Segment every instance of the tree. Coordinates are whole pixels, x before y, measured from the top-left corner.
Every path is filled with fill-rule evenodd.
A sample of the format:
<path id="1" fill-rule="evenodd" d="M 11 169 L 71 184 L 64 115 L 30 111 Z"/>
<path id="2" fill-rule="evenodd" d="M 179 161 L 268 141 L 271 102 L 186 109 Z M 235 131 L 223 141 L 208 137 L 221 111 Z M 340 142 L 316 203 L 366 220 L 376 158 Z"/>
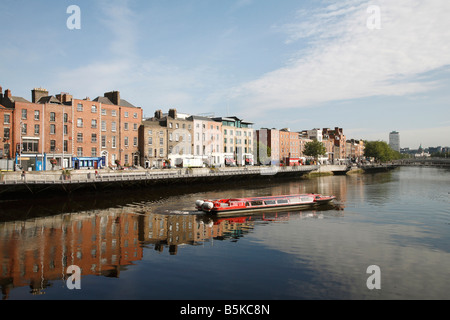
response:
<path id="1" fill-rule="evenodd" d="M 367 157 L 372 157 L 381 162 L 385 162 L 394 160 L 399 159 L 403 157 L 399 152 L 393 150 L 386 142 L 382 141 L 365 141 L 365 148 L 364 155 Z"/>
<path id="2" fill-rule="evenodd" d="M 317 160 L 319 155 L 326 155 L 326 149 L 322 142 L 316 141 L 318 140 L 314 140 L 306 143 L 305 146 L 303 153 L 304 155 L 313 157 Z"/>

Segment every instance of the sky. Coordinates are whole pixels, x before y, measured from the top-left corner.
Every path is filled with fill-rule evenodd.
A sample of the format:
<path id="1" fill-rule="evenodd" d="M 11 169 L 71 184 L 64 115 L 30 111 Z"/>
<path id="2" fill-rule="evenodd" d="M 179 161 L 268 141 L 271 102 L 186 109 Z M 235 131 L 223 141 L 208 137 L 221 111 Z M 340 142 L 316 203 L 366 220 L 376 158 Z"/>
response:
<path id="1" fill-rule="evenodd" d="M 158 109 L 176 108 L 179 112 L 198 115 L 235 116 L 254 123 L 255 128 L 289 128 L 294 131 L 318 128 L 342 127 L 347 139 L 381 140 L 388 142 L 389 132 L 399 131 L 401 147 L 450 146 L 450 7 L 450 0 L 380 0 L 376 1 L 356 0 L 331 1 L 327 0 L 112 0 L 1 0 L 0 19 L 2 26 L 0 52 L 0 87 L 11 90 L 13 95 L 31 99 L 31 90 L 36 87 L 47 88 L 51 95 L 67 92 L 80 99 L 97 97 L 114 90 L 120 91 L 122 98 L 143 109 L 145 116 L 150 117 Z M 79 13 L 67 9 L 72 5 L 79 7 Z"/>

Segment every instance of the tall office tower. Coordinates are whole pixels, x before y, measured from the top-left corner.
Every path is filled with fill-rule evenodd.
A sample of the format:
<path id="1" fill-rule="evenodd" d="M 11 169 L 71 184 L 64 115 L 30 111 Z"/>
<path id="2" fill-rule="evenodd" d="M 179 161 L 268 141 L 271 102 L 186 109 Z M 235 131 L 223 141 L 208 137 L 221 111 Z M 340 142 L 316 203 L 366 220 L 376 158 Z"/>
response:
<path id="1" fill-rule="evenodd" d="M 399 132 L 393 131 L 389 133 L 389 146 L 395 151 L 401 152 L 400 151 L 400 137 Z"/>

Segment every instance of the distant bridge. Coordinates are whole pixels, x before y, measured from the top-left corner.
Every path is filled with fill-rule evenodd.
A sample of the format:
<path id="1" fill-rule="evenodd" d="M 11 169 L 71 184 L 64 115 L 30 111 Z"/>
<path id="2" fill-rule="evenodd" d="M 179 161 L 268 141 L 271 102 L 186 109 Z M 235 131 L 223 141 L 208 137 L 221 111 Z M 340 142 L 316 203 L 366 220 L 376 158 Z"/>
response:
<path id="1" fill-rule="evenodd" d="M 405 159 L 394 161 L 395 165 L 400 166 L 423 166 L 444 167 L 450 167 L 450 158 L 411 158 L 409 159 Z"/>

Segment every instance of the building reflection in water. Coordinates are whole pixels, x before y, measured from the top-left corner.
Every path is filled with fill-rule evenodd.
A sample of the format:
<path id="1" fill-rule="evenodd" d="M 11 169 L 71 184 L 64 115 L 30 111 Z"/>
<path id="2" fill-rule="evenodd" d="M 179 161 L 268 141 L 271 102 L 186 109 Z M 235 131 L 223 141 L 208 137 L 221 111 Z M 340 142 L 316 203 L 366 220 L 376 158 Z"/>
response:
<path id="1" fill-rule="evenodd" d="M 211 239 L 235 241 L 253 229 L 256 223 L 289 220 L 291 213 L 269 213 L 245 217 L 235 217 L 218 219 L 207 217 L 196 212 L 189 212 L 185 214 L 157 214 L 149 207 L 122 206 L 122 207 L 68 213 L 19 221 L 0 222 L 0 256 L 1 260 L 0 281 L 3 299 L 7 299 L 10 291 L 19 287 L 30 286 L 30 294 L 44 294 L 46 288 L 51 287 L 53 282 L 62 281 L 64 286 L 68 276 L 66 272 L 68 265 L 78 265 L 82 271 L 82 276 L 93 275 L 112 277 L 119 277 L 121 271 L 143 258 L 144 250 L 150 248 L 162 253 L 167 250 L 169 255 L 176 255 L 180 245 L 197 245 Z M 320 179 L 312 192 L 335 193 L 341 199 L 345 199 L 346 189 L 345 181 L 336 181 L 333 190 L 325 190 L 330 184 L 320 185 Z M 307 191 L 300 189 L 298 184 L 288 184 L 272 187 L 272 194 L 300 193 Z M 302 217 L 319 217 L 321 212 L 309 211 Z M 302 212 L 296 212 L 296 216 L 303 216 Z"/>
<path id="2" fill-rule="evenodd" d="M 121 271 L 143 257 L 144 249 L 152 246 L 157 252 L 163 252 L 167 247 L 169 255 L 176 255 L 180 244 L 197 245 L 211 239 L 220 240 L 230 239 L 235 241 L 253 229 L 256 222 L 268 222 L 288 220 L 291 213 L 269 213 L 262 215 L 243 217 L 235 217 L 218 219 L 196 214 L 161 214 L 128 212 L 124 209 L 110 209 L 108 210 L 74 213 L 23 221 L 5 222 L 0 225 L 0 254 L 2 263 L 1 267 L 0 282 L 3 298 L 7 300 L 10 290 L 18 287 L 29 286 L 31 294 L 44 294 L 46 288 L 52 286 L 52 282 L 60 280 L 65 282 L 68 276 L 66 272 L 68 266 L 75 265 L 80 267 L 83 275 L 97 275 L 109 277 L 119 277 Z"/>

